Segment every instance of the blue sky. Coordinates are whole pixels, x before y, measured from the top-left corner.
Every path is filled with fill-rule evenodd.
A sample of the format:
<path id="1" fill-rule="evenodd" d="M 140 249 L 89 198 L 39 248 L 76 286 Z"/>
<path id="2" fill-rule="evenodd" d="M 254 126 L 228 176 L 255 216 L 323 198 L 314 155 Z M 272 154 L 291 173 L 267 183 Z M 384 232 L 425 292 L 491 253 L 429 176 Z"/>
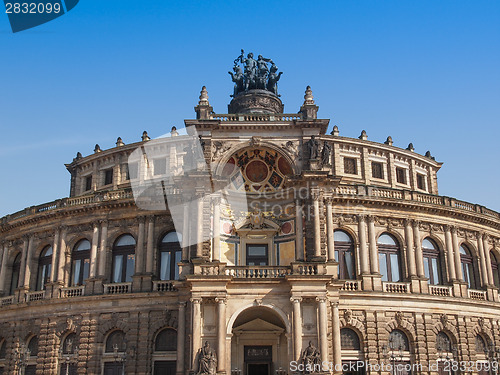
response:
<path id="1" fill-rule="evenodd" d="M 0 72 L 0 216 L 66 196 L 69 191 L 69 174 L 64 167 L 79 151 L 88 156 L 97 142 L 103 149 L 113 147 L 118 135 L 127 143 L 138 141 L 144 129 L 153 137 L 163 135 L 173 126 L 182 127 L 184 118 L 193 118 L 201 85 L 207 85 L 211 103 L 217 113 L 226 113 L 233 85 L 227 73 L 241 48 L 272 58 L 284 73 L 278 86 L 287 112 L 297 112 L 302 102 L 305 86 L 311 85 L 322 117 L 339 126 L 342 136 L 357 137 L 365 128 L 370 140 L 382 142 L 391 134 L 396 145 L 405 148 L 412 141 L 419 154 L 430 150 L 444 165 L 439 174 L 440 193 L 500 210 L 498 163 L 500 155 L 500 1 L 386 1 L 378 0 L 308 1 L 175 1 L 81 0 L 78 6 L 65 16 L 31 30 L 12 35 L 6 14 L 0 14 Z"/>

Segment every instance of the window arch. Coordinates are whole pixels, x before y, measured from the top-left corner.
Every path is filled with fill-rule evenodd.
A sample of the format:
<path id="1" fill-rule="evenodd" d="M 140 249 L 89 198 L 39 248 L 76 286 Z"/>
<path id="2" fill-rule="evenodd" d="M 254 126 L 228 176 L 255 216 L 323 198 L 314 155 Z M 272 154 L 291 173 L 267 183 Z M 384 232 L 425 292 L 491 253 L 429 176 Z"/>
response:
<path id="1" fill-rule="evenodd" d="M 467 283 L 469 288 L 475 289 L 477 284 L 476 280 L 476 276 L 475 267 L 472 255 L 469 249 L 466 245 L 462 244 L 459 249 L 461 262 L 464 281 Z"/>
<path id="2" fill-rule="evenodd" d="M 382 281 L 398 282 L 402 281 L 401 262 L 400 247 L 398 241 L 391 235 L 387 233 L 383 233 L 378 239 L 378 246 L 380 270 L 382 277 Z"/>
<path id="3" fill-rule="evenodd" d="M 476 335 L 475 341 L 476 353 L 479 354 L 483 354 L 487 353 L 487 346 L 486 342 L 482 336 L 480 335 Z"/>
<path id="4" fill-rule="evenodd" d="M 341 331 L 341 349 L 344 350 L 354 350 L 359 351 L 361 350 L 361 346 L 359 337 L 357 333 L 353 330 L 349 328 L 342 328 Z"/>
<path id="5" fill-rule="evenodd" d="M 494 285 L 498 288 L 500 288 L 500 271 L 499 262 L 497 257 L 493 251 L 490 251 L 491 266 L 493 274 L 494 281 Z"/>
<path id="6" fill-rule="evenodd" d="M 28 345 L 28 349 L 31 357 L 37 357 L 38 355 L 38 337 L 36 336 L 34 336 L 29 340 Z"/>
<path id="7" fill-rule="evenodd" d="M 135 249 L 136 241 L 130 234 L 126 234 L 119 237 L 114 244 L 112 254 L 113 252 L 112 281 L 113 283 L 126 282 L 131 282 L 135 266 Z"/>
<path id="8" fill-rule="evenodd" d="M 126 351 L 126 347 L 125 334 L 123 331 L 119 330 L 115 330 L 108 335 L 106 342 L 105 349 L 105 353 L 121 352 L 125 352 Z"/>
<path id="9" fill-rule="evenodd" d="M 165 328 L 156 335 L 154 348 L 155 352 L 176 351 L 177 349 L 177 330 L 170 328 Z"/>
<path id="10" fill-rule="evenodd" d="M 43 250 L 40 255 L 39 261 L 38 272 L 37 284 L 36 289 L 39 290 L 44 290 L 45 284 L 49 282 L 51 275 L 52 261 L 53 251 L 51 246 L 46 246 Z"/>
<path id="11" fill-rule="evenodd" d="M 393 351 L 398 351 L 409 352 L 410 350 L 409 341 L 407 336 L 403 331 L 396 329 L 395 329 L 390 333 L 389 338 L 389 349 Z"/>
<path id="12" fill-rule="evenodd" d="M 451 341 L 449 337 L 445 332 L 441 331 L 437 334 L 436 339 L 436 348 L 438 352 L 448 353 L 452 353 L 452 348 Z"/>
<path id="13" fill-rule="evenodd" d="M 159 276 L 160 280 L 175 280 L 179 278 L 179 269 L 178 264 L 181 260 L 182 252 L 180 243 L 182 242 L 182 235 L 179 233 L 174 231 L 168 233 L 163 237 L 159 246 L 160 257 L 159 268 Z"/>
<path id="14" fill-rule="evenodd" d="M 336 230 L 334 233 L 334 241 L 335 257 L 339 264 L 338 269 L 338 275 L 339 279 L 355 279 L 356 277 L 355 271 L 354 248 L 354 244 L 352 239 L 350 235 L 344 231 L 340 230 Z"/>
<path id="15" fill-rule="evenodd" d="M 0 360 L 2 360 L 6 359 L 6 340 L 0 338 Z"/>
<path id="16" fill-rule="evenodd" d="M 91 245 L 89 241 L 85 239 L 78 242 L 74 248 L 73 247 L 72 256 L 71 285 L 75 286 L 84 284 L 85 280 L 89 278 L 90 258 L 90 253 Z"/>
<path id="17" fill-rule="evenodd" d="M 428 279 L 429 284 L 436 285 L 442 284 L 441 261 L 440 251 L 437 245 L 433 240 L 429 238 L 425 238 L 422 243 L 422 248 L 424 265 L 424 269 L 425 275 Z"/>
<path id="18" fill-rule="evenodd" d="M 12 270 L 11 278 L 10 295 L 13 295 L 15 291 L 18 288 L 19 284 L 19 280 L 21 263 L 21 253 L 18 253 L 15 258 L 13 263 Z"/>

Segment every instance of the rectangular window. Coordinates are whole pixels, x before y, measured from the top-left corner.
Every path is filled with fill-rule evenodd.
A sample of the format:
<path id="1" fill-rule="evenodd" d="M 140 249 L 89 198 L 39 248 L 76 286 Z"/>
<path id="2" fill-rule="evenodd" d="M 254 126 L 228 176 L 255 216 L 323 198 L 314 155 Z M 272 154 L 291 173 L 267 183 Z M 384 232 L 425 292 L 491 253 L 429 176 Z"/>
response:
<path id="1" fill-rule="evenodd" d="M 417 174 L 417 188 L 421 190 L 427 190 L 426 187 L 425 175 L 419 174 Z"/>
<path id="2" fill-rule="evenodd" d="M 92 176 L 87 176 L 85 179 L 85 191 L 88 191 L 92 189 Z"/>
<path id="3" fill-rule="evenodd" d="M 406 169 L 404 168 L 396 167 L 396 178 L 398 183 L 403 184 L 407 184 L 406 173 Z"/>
<path id="4" fill-rule="evenodd" d="M 105 172 L 104 185 L 109 185 L 113 183 L 113 169 L 106 169 Z"/>
<path id="5" fill-rule="evenodd" d="M 352 174 L 357 175 L 357 170 L 356 159 L 352 158 L 344 158 L 344 173 L 347 174 Z"/>
<path id="6" fill-rule="evenodd" d="M 246 256 L 247 260 L 247 265 L 253 266 L 268 265 L 268 246 L 265 244 L 257 244 L 253 245 L 247 245 L 247 252 Z"/>
<path id="7" fill-rule="evenodd" d="M 380 179 L 384 179 L 383 166 L 383 164 L 378 162 L 372 162 L 372 177 L 375 178 Z"/>
<path id="8" fill-rule="evenodd" d="M 154 175 L 157 176 L 158 175 L 162 175 L 166 174 L 166 159 L 162 159 L 164 158 L 160 159 L 157 159 L 153 160 L 154 171 Z"/>

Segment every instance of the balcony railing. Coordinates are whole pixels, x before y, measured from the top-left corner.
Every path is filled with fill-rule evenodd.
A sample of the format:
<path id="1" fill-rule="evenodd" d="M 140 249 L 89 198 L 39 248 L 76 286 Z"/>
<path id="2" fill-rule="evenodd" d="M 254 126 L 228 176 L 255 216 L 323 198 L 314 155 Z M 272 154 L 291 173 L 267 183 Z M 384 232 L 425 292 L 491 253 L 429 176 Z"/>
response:
<path id="1" fill-rule="evenodd" d="M 6 297 L 0 298 L 0 306 L 5 306 L 12 305 L 14 302 L 14 296 L 8 296 Z"/>
<path id="2" fill-rule="evenodd" d="M 104 294 L 123 294 L 130 293 L 132 290 L 132 283 L 130 282 L 126 282 L 122 283 L 117 283 L 103 284 L 104 290 Z"/>
<path id="3" fill-rule="evenodd" d="M 361 281 L 359 280 L 346 280 L 344 283 L 344 284 L 341 289 L 343 291 L 356 291 L 361 290 Z"/>
<path id="4" fill-rule="evenodd" d="M 452 296 L 452 288 L 451 286 L 433 285 L 429 285 L 429 294 L 437 296 Z"/>
<path id="5" fill-rule="evenodd" d="M 82 296 L 84 295 L 85 287 L 83 286 L 76 286 L 72 287 L 68 287 L 62 288 L 60 290 L 60 298 L 69 298 Z"/>
<path id="6" fill-rule="evenodd" d="M 468 289 L 468 296 L 470 299 L 479 300 L 487 300 L 487 292 L 485 291 L 480 290 Z"/>
<path id="7" fill-rule="evenodd" d="M 279 278 L 284 277 L 291 274 L 292 270 L 288 267 L 258 266 L 236 266 L 232 267 L 226 267 L 225 272 L 226 276 L 231 276 L 237 278 L 262 279 L 266 279 Z"/>
<path id="8" fill-rule="evenodd" d="M 177 291 L 177 289 L 174 282 L 172 281 L 153 281 L 153 291 L 156 292 L 173 292 Z"/>
<path id="9" fill-rule="evenodd" d="M 383 282 L 383 289 L 385 292 L 392 293 L 401 294 L 410 293 L 410 283 L 400 282 Z"/>
<path id="10" fill-rule="evenodd" d="M 28 292 L 25 294 L 25 298 L 26 302 L 30 302 L 37 301 L 45 299 L 45 291 L 35 291 L 33 292 Z"/>

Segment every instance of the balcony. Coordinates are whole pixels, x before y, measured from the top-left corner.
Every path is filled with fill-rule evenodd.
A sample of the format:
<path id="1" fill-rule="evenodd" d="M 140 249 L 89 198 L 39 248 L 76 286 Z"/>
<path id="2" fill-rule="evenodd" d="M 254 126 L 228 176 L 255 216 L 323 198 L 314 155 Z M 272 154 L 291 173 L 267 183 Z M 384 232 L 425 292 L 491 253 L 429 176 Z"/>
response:
<path id="1" fill-rule="evenodd" d="M 485 291 L 480 290 L 468 289 L 468 298 L 476 300 L 480 300 L 485 301 L 487 300 L 487 292 Z"/>
<path id="2" fill-rule="evenodd" d="M 60 290 L 60 298 L 70 298 L 82 296 L 84 295 L 85 287 L 86 286 L 76 286 L 72 287 L 68 287 L 62 288 Z"/>
<path id="3" fill-rule="evenodd" d="M 410 283 L 402 282 L 383 282 L 383 291 L 387 292 L 388 293 L 403 294 L 410 293 Z"/>
<path id="4" fill-rule="evenodd" d="M 452 286 L 433 285 L 429 285 L 429 294 L 436 296 L 441 296 L 446 297 L 453 296 L 452 290 Z"/>
<path id="5" fill-rule="evenodd" d="M 225 273 L 227 276 L 231 276 L 235 278 L 262 279 L 269 279 L 282 278 L 293 273 L 290 267 L 270 266 L 234 266 L 225 268 Z"/>
<path id="6" fill-rule="evenodd" d="M 30 302 L 37 301 L 45 299 L 45 291 L 43 290 L 41 291 L 27 292 L 25 295 L 25 300 L 26 302 Z"/>
<path id="7" fill-rule="evenodd" d="M 104 290 L 104 294 L 122 294 L 131 293 L 132 291 L 132 283 L 130 282 L 126 282 L 122 283 L 117 283 L 103 284 Z"/>
<path id="8" fill-rule="evenodd" d="M 178 291 L 174 282 L 170 280 L 166 280 L 168 281 L 153 281 L 153 291 L 156 292 L 173 292 Z"/>

